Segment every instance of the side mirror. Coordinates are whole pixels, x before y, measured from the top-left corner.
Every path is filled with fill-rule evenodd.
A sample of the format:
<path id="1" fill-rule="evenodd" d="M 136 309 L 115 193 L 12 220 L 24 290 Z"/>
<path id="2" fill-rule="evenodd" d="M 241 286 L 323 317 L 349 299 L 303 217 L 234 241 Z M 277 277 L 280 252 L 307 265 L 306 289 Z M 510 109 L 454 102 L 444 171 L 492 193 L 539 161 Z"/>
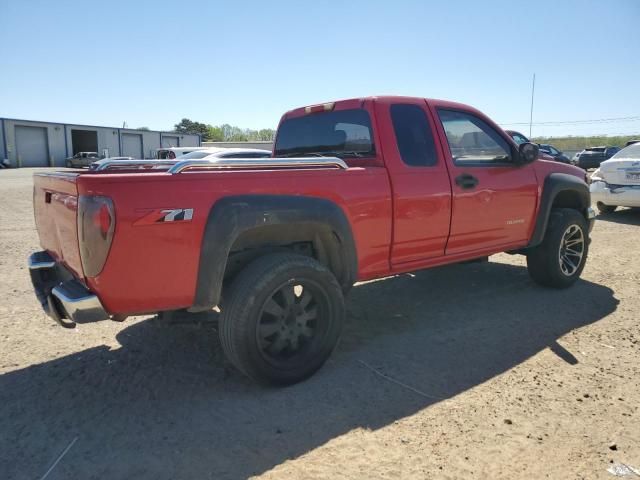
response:
<path id="1" fill-rule="evenodd" d="M 528 142 L 526 142 L 519 145 L 519 155 L 521 164 L 526 164 L 530 163 L 534 161 L 538 158 L 539 153 L 539 149 L 538 145 Z"/>

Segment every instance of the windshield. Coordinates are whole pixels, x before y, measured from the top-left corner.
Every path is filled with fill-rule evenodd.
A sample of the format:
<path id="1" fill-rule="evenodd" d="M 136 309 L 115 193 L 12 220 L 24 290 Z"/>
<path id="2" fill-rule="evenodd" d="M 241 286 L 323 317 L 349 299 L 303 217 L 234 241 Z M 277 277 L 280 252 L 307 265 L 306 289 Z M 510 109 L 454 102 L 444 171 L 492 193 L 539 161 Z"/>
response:
<path id="1" fill-rule="evenodd" d="M 284 120 L 278 131 L 274 153 L 275 157 L 289 156 L 322 155 L 344 157 L 358 157 L 375 155 L 370 118 L 368 113 L 361 109 L 352 109 L 311 114 Z"/>

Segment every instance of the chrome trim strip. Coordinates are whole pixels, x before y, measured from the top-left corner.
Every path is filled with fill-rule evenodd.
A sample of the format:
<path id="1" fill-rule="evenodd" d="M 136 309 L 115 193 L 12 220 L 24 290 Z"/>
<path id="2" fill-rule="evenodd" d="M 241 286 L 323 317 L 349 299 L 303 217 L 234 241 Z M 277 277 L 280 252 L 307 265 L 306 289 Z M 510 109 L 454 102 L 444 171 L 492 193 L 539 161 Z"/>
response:
<path id="1" fill-rule="evenodd" d="M 100 163 L 94 168 L 90 167 L 90 171 L 99 171 L 125 169 L 144 169 L 153 170 L 168 169 L 168 173 L 175 174 L 193 168 L 208 170 L 213 170 L 254 167 L 261 168 L 302 168 L 307 167 L 348 169 L 347 165 L 342 159 L 335 157 L 296 157 L 294 158 L 264 158 L 260 159 L 250 158 L 241 158 L 227 159 L 221 158 L 209 160 L 198 159 L 190 160 L 113 160 Z"/>
<path id="2" fill-rule="evenodd" d="M 348 165 L 342 159 L 335 157 L 296 157 L 294 158 L 264 158 L 260 159 L 250 158 L 219 159 L 207 160 L 202 159 L 196 160 L 178 160 L 173 166 L 169 168 L 168 173 L 173 174 L 181 173 L 189 169 L 196 168 L 199 170 L 220 170 L 238 168 L 249 168 L 253 167 L 262 169 L 275 168 L 303 168 L 307 167 L 348 169 Z"/>
<path id="3" fill-rule="evenodd" d="M 98 163 L 96 168 L 90 168 L 90 171 L 102 171 L 106 170 L 129 169 L 135 168 L 138 169 L 147 169 L 151 170 L 160 169 L 166 169 L 175 164 L 177 160 L 155 160 L 111 160 Z"/>
<path id="4" fill-rule="evenodd" d="M 54 259 L 53 260 L 47 252 L 43 251 L 41 252 L 37 252 L 31 255 L 28 259 L 28 266 L 30 270 L 44 269 L 49 268 L 53 268 L 56 263 Z"/>

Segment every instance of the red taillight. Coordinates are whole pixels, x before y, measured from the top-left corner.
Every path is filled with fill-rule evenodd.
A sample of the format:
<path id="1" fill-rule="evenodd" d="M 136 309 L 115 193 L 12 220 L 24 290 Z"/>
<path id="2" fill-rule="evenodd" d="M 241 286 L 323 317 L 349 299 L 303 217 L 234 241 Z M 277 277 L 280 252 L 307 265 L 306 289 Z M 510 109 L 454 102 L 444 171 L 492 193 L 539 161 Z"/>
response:
<path id="1" fill-rule="evenodd" d="M 87 196 L 81 195 L 78 199 L 78 215 L 77 219 L 79 248 L 83 269 L 85 276 L 96 276 L 101 272 L 107 257 L 112 241 L 115 228 L 115 213 L 113 203 L 109 197 L 101 196 Z"/>
<path id="2" fill-rule="evenodd" d="M 110 229 L 112 220 L 111 214 L 109 208 L 105 203 L 99 209 L 94 215 L 93 220 L 95 226 L 99 228 L 103 238 L 106 238 Z"/>

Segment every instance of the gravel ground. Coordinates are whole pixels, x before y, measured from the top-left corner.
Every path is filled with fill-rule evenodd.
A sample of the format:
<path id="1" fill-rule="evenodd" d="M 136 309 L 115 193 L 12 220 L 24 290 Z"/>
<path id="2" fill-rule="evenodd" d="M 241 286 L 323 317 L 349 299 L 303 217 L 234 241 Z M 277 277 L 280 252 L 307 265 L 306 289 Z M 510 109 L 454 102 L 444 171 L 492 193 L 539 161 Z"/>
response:
<path id="1" fill-rule="evenodd" d="M 639 212 L 626 209 L 599 218 L 592 236 L 592 249 L 582 280 L 566 291 L 539 288 L 529 279 L 522 256 L 495 255 L 488 263 L 451 266 L 359 285 L 350 293 L 347 329 L 336 353 L 319 373 L 304 383 L 285 389 L 261 389 L 225 364 L 217 338 L 214 312 L 168 326 L 155 317 L 138 317 L 122 323 L 107 321 L 67 330 L 57 326 L 42 313 L 31 288 L 25 258 L 39 247 L 31 209 L 31 169 L 0 171 L 0 479 L 40 479 L 64 452 L 47 479 L 110 478 L 333 478 L 614 478 L 606 469 L 620 462 L 640 469 L 640 297 Z"/>

